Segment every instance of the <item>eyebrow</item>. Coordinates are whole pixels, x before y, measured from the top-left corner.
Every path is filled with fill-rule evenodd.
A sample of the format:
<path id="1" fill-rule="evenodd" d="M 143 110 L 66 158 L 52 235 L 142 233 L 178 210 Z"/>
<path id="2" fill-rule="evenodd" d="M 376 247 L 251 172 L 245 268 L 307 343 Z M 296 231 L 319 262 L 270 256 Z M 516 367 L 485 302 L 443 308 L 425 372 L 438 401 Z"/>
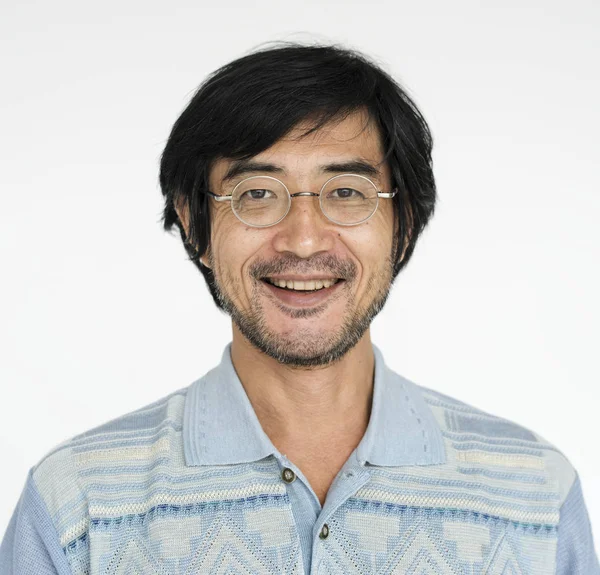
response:
<path id="1" fill-rule="evenodd" d="M 260 162 L 253 160 L 239 160 L 232 163 L 223 178 L 222 183 L 228 182 L 242 175 L 259 172 L 264 173 L 285 174 L 285 170 L 281 167 L 274 164 Z M 368 176 L 380 176 L 380 171 L 375 165 L 360 159 L 356 159 L 347 161 L 330 163 L 321 166 L 320 172 L 324 174 L 341 173 L 350 173 Z"/>

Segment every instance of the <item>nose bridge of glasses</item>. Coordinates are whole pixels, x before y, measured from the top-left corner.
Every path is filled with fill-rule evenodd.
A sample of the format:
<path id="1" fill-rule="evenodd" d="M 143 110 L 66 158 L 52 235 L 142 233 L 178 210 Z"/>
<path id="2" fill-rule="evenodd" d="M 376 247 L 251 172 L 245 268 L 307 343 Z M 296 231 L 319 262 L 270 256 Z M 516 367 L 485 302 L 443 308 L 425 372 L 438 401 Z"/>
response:
<path id="1" fill-rule="evenodd" d="M 311 211 L 312 215 L 318 220 L 325 217 L 325 221 L 332 220 L 323 209 L 321 194 L 322 188 L 319 192 L 309 191 L 301 191 L 294 193 L 288 192 L 290 199 L 297 198 L 311 198 L 312 200 L 307 200 L 297 203 L 294 208 L 294 202 L 291 202 L 287 217 L 290 218 L 290 212 L 301 214 L 302 212 L 307 213 L 307 211 Z M 310 209 L 305 205 L 309 203 L 311 204 Z"/>
<path id="2" fill-rule="evenodd" d="M 322 210 L 319 201 L 319 193 L 305 191 L 290 194 L 290 198 L 297 198 L 290 202 L 287 214 L 278 223 L 278 231 L 273 241 L 276 248 L 293 252 L 299 257 L 306 258 L 315 253 L 330 250 L 334 244 L 333 239 L 335 235 L 331 221 Z"/>
<path id="3" fill-rule="evenodd" d="M 304 196 L 313 197 L 319 197 L 320 193 L 311 192 L 307 191 L 303 191 L 305 192 L 290 193 L 290 197 L 294 198 L 295 197 L 300 197 Z"/>
<path id="4" fill-rule="evenodd" d="M 318 220 L 324 216 L 319 200 L 320 198 L 320 192 L 302 191 L 292 193 L 288 191 L 290 199 L 297 198 L 307 198 L 307 199 L 294 202 L 290 202 L 290 206 L 286 217 L 291 219 L 299 215 L 306 217 L 307 214 L 310 214 L 310 219 L 316 218 Z"/>

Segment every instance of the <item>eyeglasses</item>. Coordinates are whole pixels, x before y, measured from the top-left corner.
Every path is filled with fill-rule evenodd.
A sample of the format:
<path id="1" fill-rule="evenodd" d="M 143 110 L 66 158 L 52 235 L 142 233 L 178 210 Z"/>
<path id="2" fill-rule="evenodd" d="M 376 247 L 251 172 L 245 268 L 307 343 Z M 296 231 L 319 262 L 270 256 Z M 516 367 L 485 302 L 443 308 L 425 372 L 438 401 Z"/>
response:
<path id="1" fill-rule="evenodd" d="M 345 226 L 357 225 L 366 222 L 376 212 L 380 198 L 392 198 L 396 195 L 397 189 L 388 193 L 379 191 L 373 182 L 366 177 L 356 174 L 341 174 L 333 177 L 325 182 L 319 193 L 309 192 L 300 192 L 291 194 L 283 182 L 273 177 L 260 175 L 247 178 L 237 184 L 229 195 L 220 195 L 208 192 L 217 202 L 230 201 L 232 210 L 239 220 L 251 227 L 267 227 L 275 225 L 285 218 L 291 208 L 291 198 L 303 196 L 319 197 L 320 208 L 325 216 L 334 223 Z"/>

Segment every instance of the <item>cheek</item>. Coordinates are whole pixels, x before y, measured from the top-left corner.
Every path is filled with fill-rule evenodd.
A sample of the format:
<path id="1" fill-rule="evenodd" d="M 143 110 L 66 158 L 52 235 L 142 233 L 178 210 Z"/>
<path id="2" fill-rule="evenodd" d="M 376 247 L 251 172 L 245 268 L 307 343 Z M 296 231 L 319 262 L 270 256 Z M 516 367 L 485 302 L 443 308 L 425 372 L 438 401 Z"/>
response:
<path id="1" fill-rule="evenodd" d="M 221 204 L 213 204 L 210 205 L 210 223 L 211 221 L 210 247 L 213 252 L 217 251 L 220 244 L 219 240 L 227 236 L 227 234 L 231 232 L 232 222 L 228 216 L 230 211 L 229 205 Z"/>
<path id="2" fill-rule="evenodd" d="M 258 237 L 257 230 L 243 226 L 231 212 L 215 214 L 211 231 L 211 251 L 216 279 L 220 282 L 225 289 L 232 288 L 237 292 L 243 289 L 243 279 L 246 275 L 246 267 L 264 240 Z"/>
<path id="3" fill-rule="evenodd" d="M 359 263 L 361 276 L 358 291 L 358 297 L 373 297 L 374 293 L 383 289 L 391 281 L 394 224 L 393 214 L 383 214 L 378 218 L 376 213 L 372 219 L 357 227 L 356 233 L 352 235 L 351 242 L 353 254 Z M 382 217 L 385 215 L 390 217 Z"/>
<path id="4" fill-rule="evenodd" d="M 210 250 L 212 258 L 213 270 L 217 280 L 223 283 L 230 283 L 232 279 L 237 275 L 232 270 L 238 265 L 236 260 L 239 255 L 239 250 L 235 248 L 240 243 L 236 236 L 236 228 L 234 224 L 222 209 L 214 209 L 211 228 L 211 239 Z"/>
<path id="5" fill-rule="evenodd" d="M 394 239 L 394 223 L 393 214 L 381 214 L 377 213 L 370 220 L 359 226 L 360 230 L 357 229 L 357 236 L 353 239 L 357 249 L 361 255 L 361 259 L 366 267 L 373 268 L 377 268 L 384 264 L 389 258 L 392 251 Z"/>

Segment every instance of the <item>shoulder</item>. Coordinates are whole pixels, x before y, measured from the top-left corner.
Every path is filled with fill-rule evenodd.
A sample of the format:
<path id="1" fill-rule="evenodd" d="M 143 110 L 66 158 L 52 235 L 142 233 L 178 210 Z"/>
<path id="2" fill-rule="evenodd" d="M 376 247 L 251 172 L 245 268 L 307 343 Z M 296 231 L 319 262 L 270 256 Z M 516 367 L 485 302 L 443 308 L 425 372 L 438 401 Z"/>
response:
<path id="1" fill-rule="evenodd" d="M 416 385 L 433 414 L 443 435 L 448 463 L 465 475 L 500 479 L 504 478 L 516 480 L 524 485 L 540 484 L 553 493 L 558 504 L 563 503 L 576 479 L 576 471 L 566 456 L 554 445 L 532 430 L 500 416 L 486 412 L 459 400 L 422 386 Z"/>
<path id="2" fill-rule="evenodd" d="M 87 532 L 90 506 L 95 486 L 100 482 L 117 484 L 126 480 L 129 471 L 141 467 L 150 467 L 158 465 L 161 459 L 183 457 L 181 438 L 185 400 L 189 387 L 185 387 L 134 411 L 127 413 L 65 441 L 51 449 L 31 470 L 31 478 L 44 503 L 57 530 L 63 547 L 76 541 Z"/>

